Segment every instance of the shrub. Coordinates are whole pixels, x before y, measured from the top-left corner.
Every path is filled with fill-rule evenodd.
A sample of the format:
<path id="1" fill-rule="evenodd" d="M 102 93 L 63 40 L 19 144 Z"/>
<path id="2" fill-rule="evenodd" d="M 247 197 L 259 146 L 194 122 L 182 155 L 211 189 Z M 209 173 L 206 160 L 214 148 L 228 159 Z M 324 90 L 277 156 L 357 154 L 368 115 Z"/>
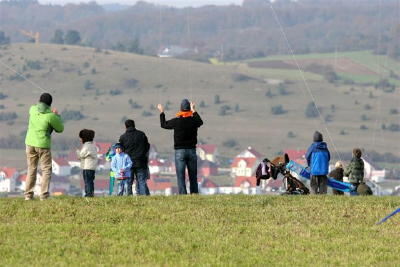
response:
<path id="1" fill-rule="evenodd" d="M 366 130 L 369 128 L 365 125 L 361 125 L 360 128 L 362 130 Z"/>
<path id="2" fill-rule="evenodd" d="M 26 66 L 31 69 L 35 70 L 39 70 L 42 69 L 41 62 L 37 60 L 27 60 L 26 62 Z"/>
<path id="3" fill-rule="evenodd" d="M 73 120 L 75 121 L 83 119 L 85 117 L 80 111 L 76 110 L 63 110 L 60 115 L 63 119 L 64 121 Z"/>
<path id="4" fill-rule="evenodd" d="M 308 118 L 315 118 L 319 116 L 318 110 L 317 109 L 314 103 L 315 102 L 310 102 L 307 106 L 305 112 L 305 116 Z"/>
<path id="5" fill-rule="evenodd" d="M 274 97 L 273 93 L 272 93 L 271 89 L 268 89 L 268 90 L 265 94 L 266 97 L 270 98 Z"/>
<path id="6" fill-rule="evenodd" d="M 361 120 L 364 121 L 368 121 L 369 119 L 367 115 L 363 114 L 361 116 Z"/>
<path id="7" fill-rule="evenodd" d="M 243 82 L 253 80 L 257 80 L 254 78 L 240 73 L 236 73 L 232 75 L 232 77 L 233 81 L 238 82 Z"/>
<path id="8" fill-rule="evenodd" d="M 0 93 L 0 100 L 7 98 L 8 96 L 1 92 Z"/>
<path id="9" fill-rule="evenodd" d="M 18 117 L 16 113 L 17 112 L 0 112 L 0 121 L 10 121 L 16 119 Z"/>
<path id="10" fill-rule="evenodd" d="M 400 131 L 400 125 L 398 124 L 392 124 L 394 123 L 391 124 L 385 128 L 390 131 L 396 132 Z"/>
<path id="11" fill-rule="evenodd" d="M 225 141 L 221 144 L 225 147 L 229 148 L 233 148 L 237 146 L 238 144 L 238 142 L 234 139 L 229 139 Z"/>
<path id="12" fill-rule="evenodd" d="M 389 114 L 394 115 L 398 114 L 399 113 L 398 110 L 399 109 L 393 108 L 391 110 L 390 108 Z"/>
<path id="13" fill-rule="evenodd" d="M 109 93 L 111 96 L 121 95 L 123 92 L 121 90 L 117 89 L 113 90 L 110 90 Z"/>
<path id="14" fill-rule="evenodd" d="M 131 79 L 129 79 L 124 82 L 124 85 L 128 88 L 136 88 L 139 82 L 139 81 L 133 78 Z"/>
<path id="15" fill-rule="evenodd" d="M 153 113 L 148 111 L 143 111 L 142 114 L 143 117 L 146 117 L 153 116 Z"/>
<path id="16" fill-rule="evenodd" d="M 221 103 L 220 96 L 219 95 L 215 95 L 214 98 L 214 104 L 220 104 Z"/>
<path id="17" fill-rule="evenodd" d="M 273 106 L 271 109 L 271 113 L 274 115 L 280 115 L 285 113 L 288 111 L 284 110 L 284 109 L 282 105 L 276 105 L 278 106 Z"/>
<path id="18" fill-rule="evenodd" d="M 365 110 L 371 110 L 372 108 L 373 107 L 369 104 L 365 104 L 364 107 Z"/>
<path id="19" fill-rule="evenodd" d="M 294 138 L 297 136 L 291 131 L 290 130 L 287 134 L 287 137 L 290 138 Z"/>
<path id="20" fill-rule="evenodd" d="M 86 80 L 84 84 L 84 88 L 85 90 L 89 90 L 94 88 L 94 83 L 92 81 L 88 80 Z"/>

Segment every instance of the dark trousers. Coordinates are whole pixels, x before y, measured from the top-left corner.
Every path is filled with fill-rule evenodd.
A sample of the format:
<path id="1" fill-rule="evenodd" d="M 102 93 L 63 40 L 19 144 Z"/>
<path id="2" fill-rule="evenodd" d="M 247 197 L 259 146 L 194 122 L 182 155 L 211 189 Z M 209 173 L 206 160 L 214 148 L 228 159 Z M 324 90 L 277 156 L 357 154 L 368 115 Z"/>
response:
<path id="1" fill-rule="evenodd" d="M 311 177 L 310 185 L 311 189 L 311 193 L 314 194 L 327 194 L 327 176 L 325 175 L 314 175 L 312 176 Z"/>
<path id="2" fill-rule="evenodd" d="M 83 176 L 85 187 L 85 197 L 93 197 L 94 195 L 94 186 L 95 174 L 95 170 L 83 170 Z"/>
<path id="3" fill-rule="evenodd" d="M 147 185 L 147 180 L 149 177 L 149 172 L 148 168 L 132 168 L 131 179 L 133 179 L 132 177 L 134 176 L 134 180 L 136 181 L 136 191 L 137 195 L 150 195 L 149 189 Z M 131 192 L 132 191 L 132 187 L 130 187 Z"/>
<path id="4" fill-rule="evenodd" d="M 333 189 L 333 191 L 332 189 L 333 195 L 344 195 L 344 192 L 337 190 Z M 335 180 L 343 182 L 343 180 L 335 179 Z"/>
<path id="5" fill-rule="evenodd" d="M 187 194 L 185 179 L 185 173 L 186 167 L 188 170 L 190 186 L 190 194 L 198 193 L 197 170 L 197 160 L 196 149 L 195 148 L 191 149 L 175 149 L 175 163 L 177 179 L 178 184 L 179 194 Z"/>

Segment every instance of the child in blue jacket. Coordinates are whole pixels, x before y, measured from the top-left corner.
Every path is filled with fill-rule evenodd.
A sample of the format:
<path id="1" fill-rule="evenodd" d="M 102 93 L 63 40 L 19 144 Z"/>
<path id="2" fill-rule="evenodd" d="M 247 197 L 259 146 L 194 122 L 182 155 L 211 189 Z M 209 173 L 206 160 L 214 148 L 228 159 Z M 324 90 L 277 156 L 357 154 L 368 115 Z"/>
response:
<path id="1" fill-rule="evenodd" d="M 127 191 L 127 182 L 129 177 L 131 176 L 131 172 L 132 162 L 129 156 L 123 152 L 123 148 L 121 144 L 119 143 L 118 143 L 114 145 L 116 153 L 111 162 L 111 168 L 114 173 L 117 180 L 119 180 L 118 189 L 118 196 L 123 196 L 125 191 Z"/>
<path id="2" fill-rule="evenodd" d="M 309 148 L 306 154 L 307 163 L 310 168 L 311 177 L 310 184 L 312 194 L 327 194 L 327 180 L 328 182 L 327 176 L 329 168 L 330 153 L 325 142 L 323 142 L 323 137 L 320 132 L 316 131 L 313 137 L 313 142 Z"/>

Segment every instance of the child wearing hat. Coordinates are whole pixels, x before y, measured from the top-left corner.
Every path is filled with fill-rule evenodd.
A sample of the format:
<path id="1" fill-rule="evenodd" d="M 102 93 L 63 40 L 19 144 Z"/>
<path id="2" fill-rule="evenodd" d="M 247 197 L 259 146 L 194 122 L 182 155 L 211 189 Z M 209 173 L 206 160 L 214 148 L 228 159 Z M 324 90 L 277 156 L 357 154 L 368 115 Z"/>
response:
<path id="1" fill-rule="evenodd" d="M 116 154 L 115 155 L 112 159 L 111 164 L 111 168 L 115 175 L 115 180 L 116 178 L 119 182 L 118 187 L 118 196 L 122 196 L 125 194 L 123 193 L 127 191 L 127 182 L 129 177 L 131 176 L 131 172 L 132 162 L 129 156 L 123 152 L 123 148 L 121 144 L 117 143 L 114 145 Z"/>

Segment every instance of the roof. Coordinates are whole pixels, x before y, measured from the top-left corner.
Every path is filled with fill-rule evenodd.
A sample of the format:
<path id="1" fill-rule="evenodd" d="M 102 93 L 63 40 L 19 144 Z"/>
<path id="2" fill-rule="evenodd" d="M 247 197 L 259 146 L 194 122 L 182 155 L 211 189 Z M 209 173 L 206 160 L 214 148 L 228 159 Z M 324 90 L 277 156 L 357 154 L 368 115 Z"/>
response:
<path id="1" fill-rule="evenodd" d="M 216 188 L 219 186 L 211 180 L 206 178 L 205 177 L 201 185 L 204 188 Z"/>
<path id="2" fill-rule="evenodd" d="M 207 154 L 214 154 L 216 152 L 217 146 L 218 145 L 212 144 L 199 144 L 201 145 L 197 145 L 197 148 L 201 149 Z"/>
<path id="3" fill-rule="evenodd" d="M 57 162 L 57 165 L 62 166 L 69 166 L 69 164 L 66 158 L 53 158 L 53 160 L 56 164 Z"/>
<path id="4" fill-rule="evenodd" d="M 147 181 L 147 184 L 149 188 L 149 190 L 154 191 L 165 190 L 169 188 L 172 188 L 172 184 L 170 180 L 171 179 L 163 178 L 152 178 Z"/>
<path id="5" fill-rule="evenodd" d="M 201 160 L 199 161 L 198 162 L 198 168 L 217 168 L 217 165 L 214 163 L 207 160 Z"/>
<path id="6" fill-rule="evenodd" d="M 97 150 L 98 154 L 102 154 L 100 155 L 106 154 L 108 150 L 112 145 L 112 143 L 97 142 L 95 143 Z"/>
<path id="7" fill-rule="evenodd" d="M 235 157 L 250 158 L 257 158 L 259 159 L 263 157 L 264 156 L 253 148 L 249 146 L 246 150 L 243 151 L 238 155 Z"/>
<path id="8" fill-rule="evenodd" d="M 2 167 L 0 169 L 0 173 L 3 172 L 4 172 L 5 177 L 3 178 L 11 178 L 17 173 L 17 169 L 16 168 Z"/>
<path id="9" fill-rule="evenodd" d="M 248 158 L 236 157 L 232 163 L 231 166 L 232 168 L 237 167 L 240 161 L 244 160 L 246 163 L 247 167 L 252 168 L 258 163 L 258 159 L 256 158 Z"/>
<path id="10" fill-rule="evenodd" d="M 306 150 L 285 150 L 284 153 L 288 154 L 290 160 L 304 159 L 306 152 Z"/>
<path id="11" fill-rule="evenodd" d="M 27 174 L 23 174 L 19 176 L 18 176 L 17 180 L 21 182 L 22 182 L 26 181 L 27 177 Z"/>
<path id="12" fill-rule="evenodd" d="M 163 162 L 159 161 L 161 160 L 154 159 L 149 161 L 149 166 L 162 166 L 164 165 Z"/>
<path id="13" fill-rule="evenodd" d="M 247 183 L 246 182 L 250 184 L 250 187 L 256 187 L 256 178 L 254 177 L 246 177 L 238 176 L 240 177 L 236 177 L 234 185 L 234 187 L 240 187 L 243 183 Z"/>

